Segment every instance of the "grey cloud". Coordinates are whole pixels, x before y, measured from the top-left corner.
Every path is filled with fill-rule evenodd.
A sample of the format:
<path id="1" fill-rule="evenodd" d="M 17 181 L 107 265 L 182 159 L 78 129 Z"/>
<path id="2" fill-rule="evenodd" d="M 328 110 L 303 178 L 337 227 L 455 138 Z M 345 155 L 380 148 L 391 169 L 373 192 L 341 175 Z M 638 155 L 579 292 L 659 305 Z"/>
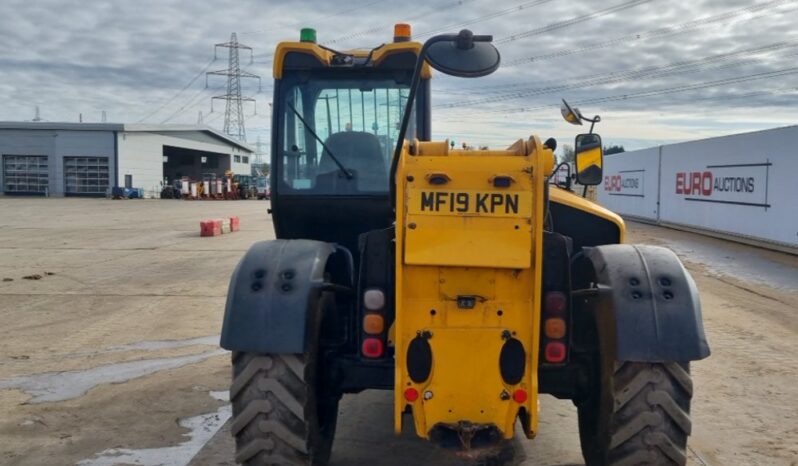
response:
<path id="1" fill-rule="evenodd" d="M 277 41 L 297 38 L 300 26 L 316 27 L 321 42 L 336 40 L 335 48 L 371 47 L 390 40 L 392 23 L 410 20 L 418 34 L 439 31 L 465 23 L 476 32 L 493 34 L 497 40 L 594 12 L 627 0 L 554 0 L 522 9 L 514 9 L 530 0 L 454 0 L 393 2 L 384 0 L 324 1 L 296 0 L 284 1 L 232 0 L 213 2 L 167 0 L 80 2 L 76 0 L 8 1 L 0 4 L 0 73 L 2 77 L 0 119 L 30 119 L 33 104 L 41 105 L 45 119 L 75 121 L 78 112 L 96 115 L 103 109 L 116 121 L 137 121 L 165 103 L 198 74 L 212 56 L 214 43 L 226 41 L 233 30 L 239 33 L 239 40 L 255 48 L 256 60 L 251 66 L 243 55 L 241 64 L 264 78 L 264 92 L 257 95 L 255 83 L 245 83 L 246 92 L 257 97 L 260 115 L 248 117 L 250 139 L 268 137 L 271 66 L 269 57 Z M 798 74 L 697 90 L 622 100 L 618 96 L 683 87 L 722 79 L 776 71 L 794 66 L 796 49 L 784 49 L 672 73 L 587 85 L 550 93 L 532 93 L 462 106 L 487 96 L 506 96 L 513 92 L 576 82 L 587 77 L 654 67 L 785 41 L 798 41 L 793 19 L 798 5 L 792 2 L 678 34 L 633 38 L 637 34 L 763 3 L 769 0 L 693 0 L 689 2 L 654 0 L 628 9 L 560 29 L 498 44 L 505 63 L 582 48 L 615 38 L 628 37 L 611 46 L 502 68 L 495 75 L 475 81 L 436 75 L 433 83 L 435 136 L 464 135 L 499 145 L 535 131 L 558 135 L 574 134 L 559 119 L 556 106 L 562 96 L 574 101 L 609 99 L 584 108 L 588 112 L 601 112 L 611 128 L 613 118 L 634 123 L 614 128 L 604 139 L 641 146 L 661 141 L 661 137 L 690 137 L 690 127 L 703 136 L 793 123 Z M 222 126 L 220 114 L 209 114 L 212 89 L 223 84 L 223 78 L 213 78 L 207 91 L 201 77 L 148 121 L 158 122 L 174 114 L 170 122 L 194 123 L 200 110 L 212 125 Z M 471 126 L 458 121 L 457 114 L 480 114 L 483 124 Z M 222 53 L 209 69 L 226 68 L 226 57 Z M 718 121 L 718 114 L 736 115 L 736 121 Z M 652 115 L 644 124 L 635 115 Z M 459 104 L 453 109 L 440 109 L 440 105 Z"/>

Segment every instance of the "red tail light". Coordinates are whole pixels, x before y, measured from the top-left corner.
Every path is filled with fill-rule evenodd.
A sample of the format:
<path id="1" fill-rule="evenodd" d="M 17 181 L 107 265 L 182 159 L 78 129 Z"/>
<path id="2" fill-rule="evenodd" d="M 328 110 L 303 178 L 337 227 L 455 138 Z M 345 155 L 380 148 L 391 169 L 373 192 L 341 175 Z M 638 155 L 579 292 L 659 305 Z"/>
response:
<path id="1" fill-rule="evenodd" d="M 564 344 L 560 342 L 548 342 L 545 347 L 545 358 L 547 362 L 554 363 L 560 363 L 564 361 L 566 357 L 566 348 Z"/>
<path id="2" fill-rule="evenodd" d="M 382 356 L 384 351 L 384 345 L 383 341 L 377 338 L 367 338 L 363 341 L 362 348 L 362 352 L 364 356 L 371 358 L 378 358 Z"/>
<path id="3" fill-rule="evenodd" d="M 522 389 L 517 389 L 513 394 L 513 400 L 518 403 L 522 404 L 526 402 L 528 398 L 528 395 L 526 391 Z"/>
<path id="4" fill-rule="evenodd" d="M 544 311 L 548 313 L 555 314 L 559 314 L 563 313 L 566 309 L 567 303 L 565 294 L 561 292 L 556 291 L 546 293 L 544 300 Z"/>
<path id="5" fill-rule="evenodd" d="M 419 397 L 419 393 L 416 389 L 411 387 L 412 388 L 407 388 L 404 393 L 404 395 L 405 399 L 409 402 L 415 402 Z"/>

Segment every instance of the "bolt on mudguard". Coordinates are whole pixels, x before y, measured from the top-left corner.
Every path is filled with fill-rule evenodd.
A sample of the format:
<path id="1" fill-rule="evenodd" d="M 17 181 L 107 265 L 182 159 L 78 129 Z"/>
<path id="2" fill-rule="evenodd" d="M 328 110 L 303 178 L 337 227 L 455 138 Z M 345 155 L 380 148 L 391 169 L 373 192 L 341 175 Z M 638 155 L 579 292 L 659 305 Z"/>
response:
<path id="1" fill-rule="evenodd" d="M 586 248 L 584 258 L 573 267 L 588 267 L 599 292 L 592 295 L 584 295 L 585 303 L 596 314 L 602 348 L 612 350 L 616 360 L 647 362 L 688 361 L 704 359 L 711 354 L 704 331 L 697 285 L 674 252 L 666 248 L 657 246 L 617 244 Z"/>
<path id="2" fill-rule="evenodd" d="M 335 246 L 329 243 L 307 240 L 273 240 L 254 243 L 238 264 L 231 278 L 226 305 L 220 345 L 227 350 L 277 354 L 302 353 L 306 350 L 307 311 L 318 299 L 324 285 L 324 271 L 327 260 L 335 251 Z"/>

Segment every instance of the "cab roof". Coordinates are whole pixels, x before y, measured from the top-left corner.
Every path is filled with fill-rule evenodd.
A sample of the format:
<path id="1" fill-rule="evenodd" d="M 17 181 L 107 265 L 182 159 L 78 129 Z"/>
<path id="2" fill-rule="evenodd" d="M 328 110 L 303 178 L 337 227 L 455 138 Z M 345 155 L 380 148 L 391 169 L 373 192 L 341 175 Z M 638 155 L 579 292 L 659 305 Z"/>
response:
<path id="1" fill-rule="evenodd" d="M 342 51 L 337 51 L 312 42 L 301 42 L 285 41 L 278 44 L 275 51 L 273 63 L 273 79 L 281 79 L 285 70 L 294 69 L 348 69 L 360 67 L 369 68 L 413 70 L 415 66 L 416 60 L 422 46 L 420 42 L 410 41 L 386 43 L 371 50 L 361 49 Z M 429 65 L 425 62 L 422 72 L 422 78 L 428 79 L 432 76 Z"/>

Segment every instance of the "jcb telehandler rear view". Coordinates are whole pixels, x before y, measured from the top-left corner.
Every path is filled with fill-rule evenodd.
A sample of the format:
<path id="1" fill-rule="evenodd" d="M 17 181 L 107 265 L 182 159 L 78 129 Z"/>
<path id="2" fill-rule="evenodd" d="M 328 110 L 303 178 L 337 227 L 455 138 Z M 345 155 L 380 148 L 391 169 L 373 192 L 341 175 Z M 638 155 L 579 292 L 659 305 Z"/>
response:
<path id="1" fill-rule="evenodd" d="M 396 26 L 394 41 L 369 50 L 340 52 L 317 44 L 314 29 L 303 29 L 300 42 L 281 42 L 275 51 L 272 141 L 272 212 L 277 239 L 255 243 L 237 265 L 229 289 L 221 345 L 233 352 L 233 381 L 230 389 L 237 462 L 249 465 L 324 465 L 329 460 L 341 395 L 371 389 L 394 390 L 394 430 L 401 432 L 402 416 L 411 416 L 418 436 L 461 451 L 481 451 L 513 437 L 517 419 L 529 439 L 538 433 L 538 394 L 547 393 L 577 405 L 582 452 L 588 465 L 685 464 L 692 386 L 688 362 L 709 356 L 695 283 L 675 255 L 665 248 L 623 244 L 625 228 L 620 217 L 551 182 L 556 140 L 518 139 L 505 150 L 453 150 L 447 141 L 430 141 L 430 70 L 473 79 L 495 72 L 501 59 L 490 38 L 467 32 L 436 36 L 422 44 L 411 41 L 409 25 Z M 591 120 L 565 104 L 562 115 L 571 123 L 591 122 L 590 132 L 576 136 L 575 179 L 584 186 L 602 182 L 602 145 Z"/>

